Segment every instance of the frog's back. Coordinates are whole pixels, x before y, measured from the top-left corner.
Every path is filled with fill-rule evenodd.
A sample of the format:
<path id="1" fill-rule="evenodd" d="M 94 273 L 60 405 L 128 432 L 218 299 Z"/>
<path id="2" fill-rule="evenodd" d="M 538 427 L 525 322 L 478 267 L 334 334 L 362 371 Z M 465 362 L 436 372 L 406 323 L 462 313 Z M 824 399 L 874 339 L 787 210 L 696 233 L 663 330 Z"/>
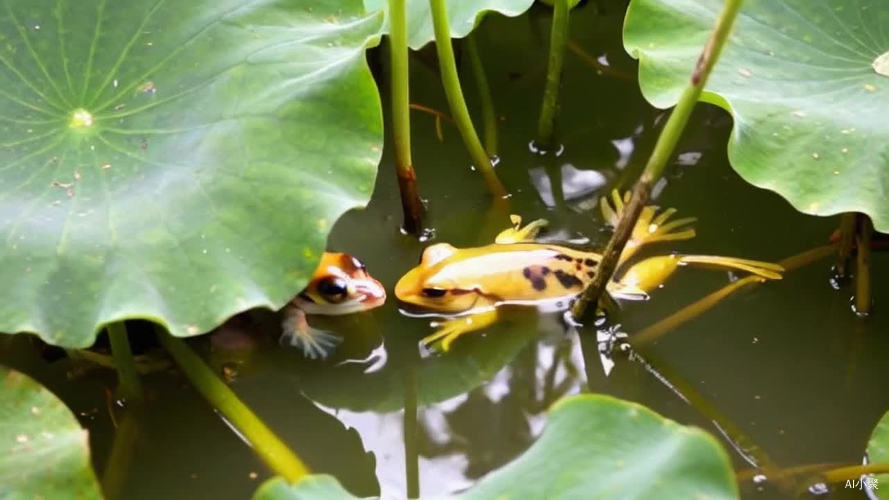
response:
<path id="1" fill-rule="evenodd" d="M 449 256 L 438 263 L 430 276 L 431 281 L 450 284 L 450 288 L 478 292 L 498 302 L 528 302 L 569 297 L 581 292 L 592 276 L 599 255 L 557 245 L 541 243 L 517 243 L 513 244 L 493 244 L 480 247 L 457 249 Z"/>

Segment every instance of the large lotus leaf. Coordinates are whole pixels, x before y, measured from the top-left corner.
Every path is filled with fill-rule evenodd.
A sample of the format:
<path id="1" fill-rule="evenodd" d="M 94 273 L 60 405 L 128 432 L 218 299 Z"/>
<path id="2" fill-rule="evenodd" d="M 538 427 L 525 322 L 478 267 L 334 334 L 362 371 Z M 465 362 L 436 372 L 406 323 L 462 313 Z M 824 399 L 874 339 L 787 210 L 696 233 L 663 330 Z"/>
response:
<path id="1" fill-rule="evenodd" d="M 450 0 L 446 2 L 449 22 L 449 26 L 452 38 L 461 38 L 467 36 L 475 27 L 486 12 L 495 11 L 508 16 L 518 16 L 530 8 L 534 0 Z M 434 40 L 434 34 L 429 0 L 404 0 L 406 4 L 406 15 L 408 44 L 413 50 L 418 50 L 428 43 Z M 380 10 L 388 11 L 388 0 L 363 0 L 368 11 Z"/>
<path id="2" fill-rule="evenodd" d="M 880 420 L 873 431 L 867 446 L 867 455 L 870 463 L 878 463 L 885 464 L 889 463 L 889 411 Z M 884 485 L 889 484 L 889 474 L 881 474 L 876 476 L 878 480 L 878 485 Z M 889 498 L 886 492 L 878 488 L 872 492 L 880 498 Z"/>
<path id="3" fill-rule="evenodd" d="M 6 500 L 44 498 L 58 499 L 73 498 L 84 499 L 101 498 L 99 487 L 90 465 L 88 436 L 69 409 L 51 393 L 33 380 L 18 372 L 0 366 L 0 465 L 0 497 Z"/>
<path id="4" fill-rule="evenodd" d="M 849 211 L 863 211 L 871 216 L 877 229 L 889 232 L 889 92 L 889 3 L 883 0 L 746 0 L 733 30 L 701 99 L 730 110 L 736 123 L 728 147 L 730 163 L 749 183 L 778 192 L 802 212 L 821 216 Z M 640 83 L 644 96 L 657 107 L 669 107 L 676 102 L 709 35 L 724 0 L 632 0 L 627 14 L 624 35 L 625 50 L 639 59 Z"/>
<path id="5" fill-rule="evenodd" d="M 462 497 L 466 499 L 521 498 L 723 499 L 739 497 L 729 458 L 715 439 L 700 429 L 681 426 L 640 405 L 601 395 L 584 395 L 566 399 L 554 405 L 544 432 L 531 448 L 513 462 L 485 477 Z"/>
<path id="6" fill-rule="evenodd" d="M 306 476 L 295 484 L 291 484 L 281 477 L 274 477 L 264 482 L 253 496 L 253 500 L 355 500 L 359 498 L 350 493 L 332 476 L 319 474 Z"/>
<path id="7" fill-rule="evenodd" d="M 380 102 L 364 58 L 365 46 L 377 39 L 382 15 L 365 15 L 360 0 L 186 0 L 6 0 L 0 11 L 0 237 L 5 244 L 0 255 L 0 332 L 32 331 L 53 344 L 76 347 L 90 344 L 98 327 L 114 320 L 142 317 L 165 323 L 175 336 L 193 335 L 210 329 L 232 314 L 254 306 L 279 308 L 303 286 L 325 244 L 328 229 L 341 213 L 368 201 L 382 145 Z"/>

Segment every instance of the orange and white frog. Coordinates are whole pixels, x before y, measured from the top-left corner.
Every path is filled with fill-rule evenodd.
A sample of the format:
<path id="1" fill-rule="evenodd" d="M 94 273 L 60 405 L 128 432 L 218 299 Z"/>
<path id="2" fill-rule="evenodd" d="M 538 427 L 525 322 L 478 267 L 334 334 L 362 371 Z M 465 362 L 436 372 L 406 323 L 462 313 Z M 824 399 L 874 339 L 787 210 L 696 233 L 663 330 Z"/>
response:
<path id="1" fill-rule="evenodd" d="M 377 307 L 385 303 L 386 295 L 384 287 L 368 273 L 364 264 L 356 258 L 346 253 L 325 252 L 309 283 L 282 311 L 282 344 L 298 347 L 309 358 L 325 358 L 341 339 L 336 335 L 313 328 L 307 323 L 306 314 L 331 315 L 342 315 L 366 311 Z"/>
<path id="2" fill-rule="evenodd" d="M 471 248 L 456 248 L 444 242 L 430 246 L 423 251 L 420 264 L 406 273 L 396 284 L 395 295 L 402 302 L 446 319 L 433 325 L 439 329 L 420 341 L 426 347 L 436 345 L 445 352 L 459 336 L 487 327 L 498 320 L 498 307 L 510 304 L 566 309 L 591 280 L 601 258 L 600 254 L 570 246 L 535 241 L 536 234 L 548 223 L 541 219 L 522 227 L 520 216 L 512 215 L 513 226 L 500 233 L 493 244 Z M 606 287 L 612 297 L 635 300 L 646 299 L 650 291 L 659 287 L 681 266 L 695 266 L 748 272 L 766 280 L 780 279 L 783 268 L 776 264 L 730 257 L 674 254 L 650 257 L 633 264 L 623 273 L 624 264 L 644 245 L 656 242 L 684 240 L 694 238 L 693 218 L 670 219 L 675 212 L 672 208 L 659 212 L 656 207 L 647 206 L 643 210 L 621 257 L 616 278 Z M 615 190 L 610 204 L 606 196 L 601 199 L 601 211 L 606 222 L 615 226 L 630 193 L 623 200 Z"/>

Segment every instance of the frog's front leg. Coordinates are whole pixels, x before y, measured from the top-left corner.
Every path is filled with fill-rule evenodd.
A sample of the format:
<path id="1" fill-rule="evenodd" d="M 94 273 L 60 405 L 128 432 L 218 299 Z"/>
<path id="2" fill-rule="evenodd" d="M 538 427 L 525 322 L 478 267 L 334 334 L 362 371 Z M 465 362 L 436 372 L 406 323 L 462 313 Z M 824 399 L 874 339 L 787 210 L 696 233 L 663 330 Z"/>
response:
<path id="1" fill-rule="evenodd" d="M 448 352 L 451 345 L 456 339 L 465 334 L 482 329 L 496 322 L 500 318 L 496 309 L 455 318 L 440 322 L 436 322 L 431 325 L 437 328 L 436 332 L 421 339 L 420 344 L 425 347 L 430 348 L 437 343 L 442 352 Z"/>
<path id="2" fill-rule="evenodd" d="M 300 308 L 289 304 L 283 311 L 282 327 L 283 333 L 280 339 L 280 344 L 284 346 L 290 346 L 299 348 L 305 356 L 311 359 L 325 359 L 330 352 L 341 342 L 341 338 L 333 334 L 316 329 L 309 325 L 304 311 Z"/>
<path id="3" fill-rule="evenodd" d="M 495 243 L 501 244 L 505 244 L 525 242 L 533 242 L 541 230 L 541 229 L 548 225 L 547 219 L 538 219 L 531 222 L 523 227 L 521 226 L 522 218 L 520 215 L 513 214 L 509 217 L 514 226 L 501 232 L 495 238 Z"/>

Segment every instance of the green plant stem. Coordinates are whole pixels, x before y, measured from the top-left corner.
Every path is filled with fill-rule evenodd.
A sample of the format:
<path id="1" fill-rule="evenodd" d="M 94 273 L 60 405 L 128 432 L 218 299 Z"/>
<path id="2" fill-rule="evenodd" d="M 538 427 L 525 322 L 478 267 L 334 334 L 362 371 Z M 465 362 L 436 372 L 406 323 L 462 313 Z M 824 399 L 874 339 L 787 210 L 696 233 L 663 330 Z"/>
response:
<path id="1" fill-rule="evenodd" d="M 590 303 L 596 304 L 613 274 L 622 252 L 630 236 L 642 209 L 649 199 L 651 188 L 661 176 L 668 161 L 671 157 L 699 97 L 728 37 L 743 0 L 725 0 L 722 12 L 717 19 L 715 27 L 698 60 L 689 82 L 658 138 L 657 142 L 641 176 L 634 186 L 630 201 L 626 204 L 624 211 L 596 269 L 596 274 L 575 303 L 572 309 L 573 316 L 579 319 L 583 317 Z"/>
<path id="2" fill-rule="evenodd" d="M 114 432 L 114 438 L 101 480 L 102 489 L 105 499 L 112 499 L 122 498 L 121 492 L 128 476 L 130 471 L 135 450 L 135 446 L 138 436 L 138 423 L 135 411 L 128 410 L 124 412 Z"/>
<path id="3" fill-rule="evenodd" d="M 141 402 L 143 398 L 142 386 L 136 369 L 135 360 L 132 353 L 124 321 L 107 324 L 107 329 L 111 346 L 113 359 L 118 376 L 118 389 L 122 397 L 128 401 L 136 403 Z"/>
<path id="4" fill-rule="evenodd" d="M 872 300 L 871 291 L 871 244 L 873 228 L 870 218 L 863 214 L 858 218 L 860 226 L 858 231 L 857 252 L 856 285 L 855 303 L 857 315 L 866 316 L 870 313 Z"/>
<path id="5" fill-rule="evenodd" d="M 291 483 L 295 483 L 308 473 L 306 466 L 237 396 L 182 340 L 175 338 L 164 332 L 158 331 L 158 337 L 161 343 L 170 354 L 199 393 L 231 423 L 239 430 L 260 457 L 271 469 Z"/>
<path id="6" fill-rule="evenodd" d="M 727 285 L 716 291 L 686 306 L 667 317 L 641 330 L 630 338 L 630 343 L 636 348 L 649 344 L 663 335 L 671 331 L 711 309 L 727 297 L 743 288 L 762 283 L 767 281 L 758 276 L 750 275 Z M 782 260 L 779 264 L 783 266 L 787 272 L 820 260 L 835 252 L 836 248 L 833 244 L 812 249 Z"/>
<path id="7" fill-rule="evenodd" d="M 453 119 L 475 166 L 481 173 L 491 194 L 497 199 L 501 199 L 506 196 L 507 192 L 495 172 L 490 159 L 480 141 L 471 119 L 460 84 L 453 48 L 451 42 L 445 0 L 430 0 L 431 13 L 433 21 L 436 45 L 442 81 Z"/>
<path id="8" fill-rule="evenodd" d="M 490 87 L 482 60 L 481 59 L 477 45 L 475 32 L 468 34 L 466 41 L 466 46 L 480 101 L 484 134 L 484 147 L 488 157 L 493 157 L 497 155 L 498 149 L 498 134 L 497 119 Z"/>
<path id="9" fill-rule="evenodd" d="M 554 138 L 555 121 L 559 105 L 559 89 L 561 80 L 564 56 L 568 37 L 570 16 L 570 0 L 553 0 L 553 6 L 554 10 L 550 38 L 550 46 L 545 88 L 538 123 L 537 146 L 546 150 L 553 148 Z"/>
<path id="10" fill-rule="evenodd" d="M 410 234 L 419 234 L 422 229 L 423 206 L 419 196 L 415 171 L 412 164 L 409 101 L 409 70 L 405 0 L 389 0 L 389 32 L 391 67 L 391 106 L 396 169 L 403 211 L 403 229 Z"/>
<path id="11" fill-rule="evenodd" d="M 857 214 L 853 212 L 848 212 L 841 215 L 840 225 L 838 231 L 838 243 L 835 268 L 838 276 L 844 278 L 849 275 L 849 262 L 854 246 L 857 227 L 856 221 L 857 219 Z"/>

